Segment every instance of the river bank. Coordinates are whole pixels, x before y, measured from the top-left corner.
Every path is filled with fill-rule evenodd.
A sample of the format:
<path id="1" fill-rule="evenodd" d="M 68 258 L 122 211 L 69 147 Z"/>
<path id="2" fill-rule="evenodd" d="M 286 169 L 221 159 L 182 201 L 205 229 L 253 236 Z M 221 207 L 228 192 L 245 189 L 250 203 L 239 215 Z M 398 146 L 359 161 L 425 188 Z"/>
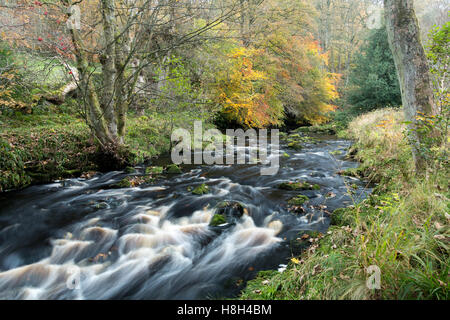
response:
<path id="1" fill-rule="evenodd" d="M 448 247 L 450 238 L 449 227 L 449 211 L 448 166 L 437 168 L 427 173 L 427 179 L 417 179 L 413 173 L 413 163 L 409 146 L 403 137 L 404 125 L 401 111 L 387 109 L 373 112 L 356 118 L 341 135 L 356 141 L 349 153 L 362 163 L 358 169 L 344 170 L 342 174 L 362 177 L 371 182 L 376 182 L 377 186 L 368 198 L 347 208 L 334 211 L 328 232 L 300 240 L 309 242 L 310 246 L 299 256 L 293 256 L 285 272 L 271 271 L 261 272 L 255 280 L 250 281 L 241 295 L 241 299 L 430 299 L 449 299 L 449 278 L 450 264 Z M 376 283 L 369 289 L 367 282 L 368 278 L 375 279 L 379 276 L 380 283 Z"/>
<path id="2" fill-rule="evenodd" d="M 47 183 L 57 180 L 83 176 L 91 176 L 94 171 L 109 171 L 98 164 L 102 162 L 101 155 L 91 137 L 89 129 L 84 120 L 73 110 L 64 110 L 65 106 L 57 106 L 49 105 L 45 111 L 36 110 L 34 114 L 26 114 L 19 112 L 12 114 L 0 114 L 0 192 L 11 190 L 19 190 L 31 185 Z M 125 139 L 130 151 L 129 165 L 138 165 L 169 152 L 170 144 L 170 124 L 167 124 L 163 116 L 156 114 L 140 116 L 130 114 L 128 118 L 128 129 Z M 179 120 L 189 123 L 189 119 L 179 116 Z"/>

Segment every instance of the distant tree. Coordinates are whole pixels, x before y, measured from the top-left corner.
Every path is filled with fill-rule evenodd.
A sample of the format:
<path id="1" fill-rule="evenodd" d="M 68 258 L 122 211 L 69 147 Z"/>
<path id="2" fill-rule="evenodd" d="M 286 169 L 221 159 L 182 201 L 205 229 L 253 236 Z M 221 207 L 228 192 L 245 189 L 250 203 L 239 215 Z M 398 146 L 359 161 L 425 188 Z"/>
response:
<path id="1" fill-rule="evenodd" d="M 372 30 L 365 45 L 361 47 L 360 52 L 356 55 L 355 65 L 350 74 L 350 88 L 347 97 L 348 103 L 352 105 L 356 114 L 388 106 L 400 106 L 402 102 L 401 97 L 401 93 L 392 53 L 390 49 L 385 28 Z"/>

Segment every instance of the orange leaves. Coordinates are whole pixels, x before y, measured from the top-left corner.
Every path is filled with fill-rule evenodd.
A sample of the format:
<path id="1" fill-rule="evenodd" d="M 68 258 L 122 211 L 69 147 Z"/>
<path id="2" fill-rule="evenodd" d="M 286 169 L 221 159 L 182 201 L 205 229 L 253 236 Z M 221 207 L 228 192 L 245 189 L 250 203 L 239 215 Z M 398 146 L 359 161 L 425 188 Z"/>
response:
<path id="1" fill-rule="evenodd" d="M 229 59 L 226 65 L 226 69 L 219 73 L 215 86 L 218 103 L 222 105 L 223 111 L 230 121 L 234 121 L 245 127 L 263 127 L 277 122 L 279 117 L 272 117 L 270 113 L 270 106 L 266 100 L 269 94 L 264 86 L 264 80 L 268 80 L 266 74 L 262 71 L 254 69 L 254 60 L 264 52 L 260 50 L 239 47 L 234 49 L 227 55 Z"/>

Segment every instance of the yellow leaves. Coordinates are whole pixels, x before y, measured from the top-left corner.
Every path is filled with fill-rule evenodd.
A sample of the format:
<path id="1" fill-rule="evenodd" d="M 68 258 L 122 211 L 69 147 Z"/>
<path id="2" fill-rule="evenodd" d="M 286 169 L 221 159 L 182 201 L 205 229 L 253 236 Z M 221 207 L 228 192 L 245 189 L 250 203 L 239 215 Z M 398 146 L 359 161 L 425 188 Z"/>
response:
<path id="1" fill-rule="evenodd" d="M 250 48 L 240 47 L 234 49 L 228 55 L 229 59 L 227 62 L 226 69 L 219 73 L 216 86 L 218 101 L 223 106 L 223 112 L 232 120 L 247 127 L 263 127 L 275 123 L 279 118 L 272 119 L 270 114 L 265 111 L 270 111 L 270 108 L 266 108 L 267 104 L 265 101 L 268 97 L 267 90 L 264 85 L 264 80 L 269 79 L 263 71 L 254 69 L 254 59 L 263 52 L 262 51 Z"/>

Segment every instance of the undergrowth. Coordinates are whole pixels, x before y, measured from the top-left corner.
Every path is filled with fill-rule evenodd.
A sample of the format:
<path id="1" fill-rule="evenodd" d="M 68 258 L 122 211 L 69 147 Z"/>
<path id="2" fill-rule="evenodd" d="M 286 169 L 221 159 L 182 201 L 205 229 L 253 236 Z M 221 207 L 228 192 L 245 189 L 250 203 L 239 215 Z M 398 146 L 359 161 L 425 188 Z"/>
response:
<path id="1" fill-rule="evenodd" d="M 298 257 L 292 257 L 288 267 L 282 274 L 276 271 L 263 272 L 255 279 L 250 281 L 241 295 L 241 299 L 440 299 L 449 299 L 449 274 L 450 270 L 449 251 L 449 213 L 448 166 L 440 164 L 430 169 L 425 177 L 418 177 L 414 174 L 412 156 L 404 135 L 403 117 L 400 111 L 384 109 L 360 116 L 351 122 L 348 129 L 340 135 L 356 140 L 351 152 L 362 164 L 355 174 L 378 183 L 374 191 L 367 199 L 348 208 L 336 210 L 332 215 L 332 225 L 327 234 L 308 239 L 310 246 Z M 379 289 L 367 285 L 367 281 L 374 275 L 372 270 L 379 270 L 381 284 Z"/>

